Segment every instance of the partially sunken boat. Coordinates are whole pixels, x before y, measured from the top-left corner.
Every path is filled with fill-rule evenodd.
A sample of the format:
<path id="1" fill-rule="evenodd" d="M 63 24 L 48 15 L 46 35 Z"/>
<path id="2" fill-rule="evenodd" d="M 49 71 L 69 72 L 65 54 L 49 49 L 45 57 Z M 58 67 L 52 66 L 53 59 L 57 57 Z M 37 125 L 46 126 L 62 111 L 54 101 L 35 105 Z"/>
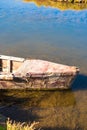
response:
<path id="1" fill-rule="evenodd" d="M 79 69 L 77 67 L 73 66 L 69 66 L 55 63 L 42 60 L 36 59 L 28 59 L 16 57 L 1 55 L 0 56 L 0 87 L 1 89 L 8 88 L 12 89 L 17 88 L 21 88 L 38 89 L 53 89 L 57 88 L 64 89 L 69 89 L 71 85 L 71 84 L 75 78 L 79 71 Z"/>

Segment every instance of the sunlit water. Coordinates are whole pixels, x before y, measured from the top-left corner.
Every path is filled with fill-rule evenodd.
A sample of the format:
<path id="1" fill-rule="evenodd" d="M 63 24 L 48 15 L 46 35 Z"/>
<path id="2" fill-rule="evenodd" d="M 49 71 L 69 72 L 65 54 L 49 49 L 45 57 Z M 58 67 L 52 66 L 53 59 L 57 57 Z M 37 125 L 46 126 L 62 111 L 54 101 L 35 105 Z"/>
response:
<path id="1" fill-rule="evenodd" d="M 40 122 L 40 126 L 45 129 L 64 129 L 66 128 L 70 130 L 73 129 L 86 130 L 87 128 L 87 75 L 86 77 L 87 71 L 87 44 L 87 10 L 78 11 L 70 10 L 62 11 L 56 8 L 48 7 L 43 7 L 45 6 L 38 7 L 33 3 L 26 3 L 20 0 L 2 0 L 0 3 L 0 54 L 12 55 L 13 56 L 27 57 L 38 58 L 47 60 L 60 63 L 71 65 L 75 65 L 79 67 L 81 71 L 81 73 L 76 80 L 72 86 L 72 90 L 69 92 L 36 92 L 34 96 L 37 99 L 34 101 L 31 97 L 31 93 L 27 99 L 23 100 L 24 105 L 20 108 L 20 104 L 18 108 L 14 107 L 9 107 L 6 114 L 4 109 L 0 109 L 1 113 L 7 117 L 8 116 L 16 120 L 16 116 L 20 117 L 19 119 L 28 120 L 35 120 Z M 27 110 L 23 113 L 27 116 L 22 115 L 25 106 Z M 30 105 L 32 103 L 31 107 L 27 107 L 26 103 Z M 13 96 L 9 96 L 15 101 L 16 95 L 14 99 Z M 21 109 L 21 114 L 19 114 L 19 109 Z M 42 95 L 38 98 L 38 94 Z M 10 101 L 9 97 L 7 101 Z M 37 104 L 41 104 L 38 107 Z M 34 106 L 33 102 L 36 104 Z M 3 97 L 1 101 L 2 103 Z M 35 102 L 36 100 L 39 102 Z M 11 110 L 13 110 L 12 112 L 11 114 Z M 64 100 L 64 97 L 66 101 Z M 30 101 L 31 98 L 31 103 Z"/>

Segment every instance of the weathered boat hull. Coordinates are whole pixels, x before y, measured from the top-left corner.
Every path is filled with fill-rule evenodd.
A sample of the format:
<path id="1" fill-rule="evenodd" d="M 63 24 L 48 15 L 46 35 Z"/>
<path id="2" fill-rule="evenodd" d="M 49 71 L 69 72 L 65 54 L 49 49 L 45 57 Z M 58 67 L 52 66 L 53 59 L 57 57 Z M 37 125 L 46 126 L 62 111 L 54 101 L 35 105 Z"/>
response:
<path id="1" fill-rule="evenodd" d="M 0 89 L 12 89 L 16 88 L 14 89 L 20 89 L 18 88 L 22 89 L 26 88 L 31 89 L 41 89 L 45 90 L 49 89 L 53 90 L 54 89 L 69 89 L 72 83 L 76 76 L 76 75 L 71 74 L 70 76 L 70 74 L 68 75 L 60 74 L 62 75 L 57 76 L 59 75 L 54 76 L 56 75 L 53 75 L 49 77 L 34 77 L 20 78 L 16 78 L 18 77 L 14 78 L 14 79 L 13 81 L 9 81 L 1 80 L 0 83 Z"/>
<path id="2" fill-rule="evenodd" d="M 9 88 L 11 89 L 16 88 L 20 88 L 37 89 L 66 89 L 70 88 L 72 82 L 75 78 L 79 71 L 79 69 L 77 67 L 73 66 L 69 66 L 60 64 L 47 61 L 36 59 L 27 59 L 15 57 L 5 56 L 1 55 L 0 58 L 1 58 L 1 62 L 0 67 L 1 65 L 0 80 L 0 88 L 3 89 Z"/>

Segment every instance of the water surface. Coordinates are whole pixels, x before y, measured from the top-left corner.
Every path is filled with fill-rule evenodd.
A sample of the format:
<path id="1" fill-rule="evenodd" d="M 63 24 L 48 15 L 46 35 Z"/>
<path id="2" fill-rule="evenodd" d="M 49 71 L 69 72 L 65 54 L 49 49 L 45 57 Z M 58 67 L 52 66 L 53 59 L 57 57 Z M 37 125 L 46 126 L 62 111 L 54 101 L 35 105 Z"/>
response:
<path id="1" fill-rule="evenodd" d="M 38 122 L 39 120 L 39 124 L 38 127 L 40 127 L 44 130 L 85 130 L 87 129 L 86 121 L 87 117 L 86 115 L 87 113 L 86 105 L 87 95 L 86 97 L 87 92 L 85 91 L 76 91 L 72 92 L 71 90 L 65 91 L 37 91 L 19 90 L 7 90 L 5 91 L 0 91 L 0 105 L 3 105 L 3 108 L 0 108 L 0 112 L 3 116 L 8 117 L 9 117 L 14 120 L 24 122 L 31 122 L 35 121 Z M 0 118 L 0 122 L 1 124 L 1 120 Z"/>
<path id="2" fill-rule="evenodd" d="M 28 3 L 18 0 L 20 1 L 14 0 L 15 1 L 8 0 L 8 2 L 5 0 L 1 1 L 0 2 L 0 53 L 3 54 L 16 56 L 38 58 L 66 64 L 79 66 L 82 72 L 86 73 L 87 55 L 87 51 L 86 53 L 87 48 L 86 43 L 87 45 L 87 35 L 86 37 L 87 31 L 87 10 L 78 11 L 74 10 L 70 10 L 62 11 L 56 8 L 42 6 L 38 7 L 33 3 Z"/>

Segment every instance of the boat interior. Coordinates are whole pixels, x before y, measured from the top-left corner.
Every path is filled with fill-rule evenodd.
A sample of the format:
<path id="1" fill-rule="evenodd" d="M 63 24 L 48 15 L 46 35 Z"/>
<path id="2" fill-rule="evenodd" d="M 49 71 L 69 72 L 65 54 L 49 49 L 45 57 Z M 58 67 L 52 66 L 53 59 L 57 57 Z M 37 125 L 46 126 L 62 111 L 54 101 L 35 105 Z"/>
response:
<path id="1" fill-rule="evenodd" d="M 24 60 L 24 58 L 14 57 L 2 55 L 0 55 L 0 75 L 8 74 L 13 73 L 20 67 Z"/>

